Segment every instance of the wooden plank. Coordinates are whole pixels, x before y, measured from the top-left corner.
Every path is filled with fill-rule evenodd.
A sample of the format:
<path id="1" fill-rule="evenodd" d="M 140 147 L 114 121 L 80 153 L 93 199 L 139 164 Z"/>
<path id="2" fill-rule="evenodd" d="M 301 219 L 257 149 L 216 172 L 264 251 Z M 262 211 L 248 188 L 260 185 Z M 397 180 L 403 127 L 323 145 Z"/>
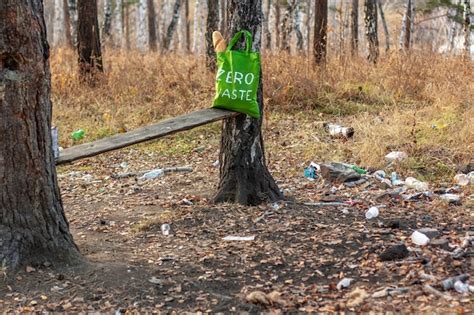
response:
<path id="1" fill-rule="evenodd" d="M 92 142 L 74 146 L 61 151 L 60 155 L 56 162 L 57 165 L 68 163 L 80 159 L 93 156 L 139 143 L 151 140 L 182 131 L 187 130 L 206 124 L 234 116 L 239 113 L 225 110 L 209 108 L 182 115 L 165 120 L 152 125 L 145 126 L 122 134 L 119 134 Z"/>

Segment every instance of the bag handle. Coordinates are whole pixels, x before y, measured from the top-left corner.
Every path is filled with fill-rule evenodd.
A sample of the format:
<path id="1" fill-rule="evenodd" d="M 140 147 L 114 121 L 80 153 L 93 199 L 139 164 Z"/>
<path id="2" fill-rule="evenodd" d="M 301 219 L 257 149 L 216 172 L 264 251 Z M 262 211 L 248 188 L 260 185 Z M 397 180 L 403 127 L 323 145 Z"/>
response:
<path id="1" fill-rule="evenodd" d="M 231 40 L 227 48 L 227 51 L 230 51 L 240 39 L 243 36 L 241 35 L 245 35 L 246 43 L 246 50 L 244 50 L 248 53 L 250 53 L 252 45 L 252 35 L 249 31 L 245 30 L 240 30 L 242 31 L 237 32 Z"/>

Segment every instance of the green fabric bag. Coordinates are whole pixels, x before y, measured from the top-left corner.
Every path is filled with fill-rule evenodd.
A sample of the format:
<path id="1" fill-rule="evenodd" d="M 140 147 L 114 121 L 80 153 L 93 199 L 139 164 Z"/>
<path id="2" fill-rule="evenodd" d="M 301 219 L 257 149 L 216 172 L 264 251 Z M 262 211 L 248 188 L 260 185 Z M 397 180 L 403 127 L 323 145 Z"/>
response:
<path id="1" fill-rule="evenodd" d="M 226 109 L 246 114 L 255 118 L 260 118 L 260 113 L 257 95 L 260 77 L 260 54 L 255 52 L 251 52 L 252 42 L 252 36 L 249 31 L 243 30 L 235 34 L 230 42 L 225 52 L 221 52 L 217 53 L 217 62 L 218 68 L 216 78 L 216 94 L 213 104 L 214 108 Z M 233 46 L 238 42 L 242 35 L 245 35 L 246 43 L 246 50 L 242 51 L 232 50 Z"/>

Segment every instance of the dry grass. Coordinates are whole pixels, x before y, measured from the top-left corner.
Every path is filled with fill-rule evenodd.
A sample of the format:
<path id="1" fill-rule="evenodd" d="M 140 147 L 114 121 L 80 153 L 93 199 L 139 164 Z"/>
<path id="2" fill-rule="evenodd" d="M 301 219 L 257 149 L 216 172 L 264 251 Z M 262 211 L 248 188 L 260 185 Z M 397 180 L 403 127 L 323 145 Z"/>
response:
<path id="1" fill-rule="evenodd" d="M 305 149 L 301 158 L 313 160 L 315 155 L 320 159 L 350 161 L 364 166 L 383 167 L 383 156 L 390 150 L 406 150 L 412 158 L 403 166 L 409 171 L 426 177 L 451 176 L 455 170 L 455 165 L 472 160 L 474 132 L 474 81 L 472 77 L 472 64 L 466 65 L 458 58 L 450 58 L 418 52 L 409 55 L 395 53 L 383 56 L 380 63 L 374 67 L 361 58 L 329 60 L 325 69 L 314 69 L 304 56 L 269 55 L 263 56 L 264 78 L 264 89 L 267 112 L 266 130 L 279 128 L 285 121 L 298 120 L 298 127 L 285 137 L 298 140 Z M 70 146 L 73 142 L 67 137 L 74 129 L 83 128 L 88 132 L 87 141 L 130 129 L 199 108 L 209 107 L 214 91 L 213 74 L 206 71 L 203 60 L 196 59 L 192 56 L 147 54 L 143 55 L 136 52 L 123 53 L 108 51 L 105 56 L 106 74 L 98 87 L 92 88 L 78 84 L 74 51 L 55 50 L 51 59 L 54 109 L 54 123 L 61 129 L 61 145 Z M 327 143 L 314 141 L 314 136 L 320 129 L 314 130 L 313 122 L 320 120 L 338 121 L 356 127 L 356 138 L 350 142 Z M 279 147 L 270 140 L 269 147 Z"/>

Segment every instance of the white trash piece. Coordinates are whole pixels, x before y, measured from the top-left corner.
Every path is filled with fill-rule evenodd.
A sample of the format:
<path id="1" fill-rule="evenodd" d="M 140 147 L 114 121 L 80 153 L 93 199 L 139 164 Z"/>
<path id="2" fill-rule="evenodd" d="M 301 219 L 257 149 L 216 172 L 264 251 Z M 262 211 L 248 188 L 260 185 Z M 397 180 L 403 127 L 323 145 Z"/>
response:
<path id="1" fill-rule="evenodd" d="M 59 158 L 60 153 L 59 146 L 59 139 L 58 128 L 55 126 L 54 125 L 51 129 L 52 143 L 52 148 L 54 156 L 55 159 Z"/>
<path id="2" fill-rule="evenodd" d="M 170 225 L 168 224 L 162 224 L 161 229 L 163 235 L 168 236 L 170 233 Z"/>
<path id="3" fill-rule="evenodd" d="M 468 179 L 469 178 L 471 186 L 472 185 L 474 185 L 474 171 L 471 171 L 471 172 L 467 174 Z"/>
<path id="4" fill-rule="evenodd" d="M 343 288 L 348 288 L 350 285 L 353 279 L 351 278 L 342 278 L 344 279 L 340 280 L 336 286 L 337 289 L 340 290 Z"/>
<path id="5" fill-rule="evenodd" d="M 251 235 L 253 236 L 227 236 L 223 238 L 221 238 L 225 241 L 253 241 L 255 239 L 255 235 Z"/>
<path id="6" fill-rule="evenodd" d="M 426 235 L 420 232 L 416 231 L 415 230 L 411 236 L 411 239 L 413 243 L 420 246 L 424 246 L 428 244 L 430 240 Z"/>
<path id="7" fill-rule="evenodd" d="M 409 178 L 406 178 L 405 183 L 406 187 L 410 189 L 414 189 L 420 192 L 423 192 L 428 190 L 429 188 L 428 183 L 419 181 L 415 178 L 411 177 L 407 177 Z"/>
<path id="8" fill-rule="evenodd" d="M 154 169 L 144 174 L 140 179 L 145 180 L 150 179 L 154 179 L 160 177 L 164 174 L 164 170 L 162 169 Z"/>
<path id="9" fill-rule="evenodd" d="M 457 280 L 454 284 L 454 288 L 457 292 L 462 294 L 464 293 L 468 293 L 469 291 L 469 284 L 467 283 L 465 283 L 459 280 Z"/>
<path id="10" fill-rule="evenodd" d="M 460 199 L 461 199 L 459 195 L 453 194 L 442 194 L 444 195 L 440 195 L 440 199 L 441 199 L 448 202 L 453 204 L 457 204 L 460 203 Z"/>
<path id="11" fill-rule="evenodd" d="M 401 161 L 407 158 L 408 158 L 408 154 L 404 152 L 400 151 L 395 151 L 391 152 L 385 156 L 386 161 L 390 163 L 396 161 Z"/>
<path id="12" fill-rule="evenodd" d="M 455 183 L 461 186 L 466 186 L 470 184 L 471 182 L 470 178 L 465 174 L 457 174 L 456 176 L 455 174 L 454 181 Z"/>
<path id="13" fill-rule="evenodd" d="M 379 213 L 379 209 L 376 207 L 371 207 L 366 211 L 365 215 L 366 219 L 372 219 L 378 217 Z"/>

